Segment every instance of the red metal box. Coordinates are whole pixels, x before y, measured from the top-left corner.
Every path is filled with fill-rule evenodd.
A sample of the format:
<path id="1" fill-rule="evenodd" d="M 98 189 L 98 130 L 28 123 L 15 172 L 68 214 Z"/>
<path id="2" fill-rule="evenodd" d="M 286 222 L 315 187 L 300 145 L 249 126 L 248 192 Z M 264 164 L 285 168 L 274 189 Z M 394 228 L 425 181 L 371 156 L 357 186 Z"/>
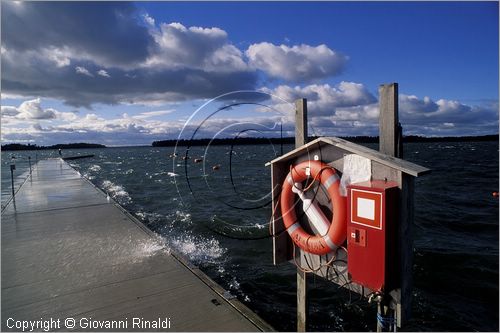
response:
<path id="1" fill-rule="evenodd" d="M 347 192 L 347 220 L 348 272 L 351 280 L 374 291 L 391 290 L 397 287 L 399 278 L 399 262 L 396 251 L 397 247 L 398 209 L 398 197 L 399 189 L 396 183 L 374 180 L 366 182 L 348 185 Z"/>

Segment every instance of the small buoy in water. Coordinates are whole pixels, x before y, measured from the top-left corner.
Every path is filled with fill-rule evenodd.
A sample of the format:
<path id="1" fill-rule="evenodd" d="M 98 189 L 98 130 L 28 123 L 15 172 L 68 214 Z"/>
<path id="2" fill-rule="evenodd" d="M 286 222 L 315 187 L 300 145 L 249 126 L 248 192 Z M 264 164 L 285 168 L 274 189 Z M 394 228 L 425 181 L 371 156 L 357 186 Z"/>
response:
<path id="1" fill-rule="evenodd" d="M 211 168 L 214 170 L 219 170 L 220 169 L 220 165 L 218 164 L 216 165 L 215 165 Z"/>
<path id="2" fill-rule="evenodd" d="M 498 198 L 499 196 L 499 192 L 493 192 L 492 195 L 493 197 Z"/>
<path id="3" fill-rule="evenodd" d="M 194 163 L 199 163 L 203 161 L 203 159 L 201 158 L 195 158 L 194 161 Z"/>

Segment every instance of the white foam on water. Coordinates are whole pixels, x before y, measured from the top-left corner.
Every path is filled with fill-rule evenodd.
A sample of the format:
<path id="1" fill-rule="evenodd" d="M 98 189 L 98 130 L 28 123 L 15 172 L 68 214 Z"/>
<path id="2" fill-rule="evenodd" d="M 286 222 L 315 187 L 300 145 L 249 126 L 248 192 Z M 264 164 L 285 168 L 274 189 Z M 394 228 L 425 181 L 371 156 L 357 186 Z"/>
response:
<path id="1" fill-rule="evenodd" d="M 148 213 L 142 212 L 138 211 L 140 212 L 136 212 L 135 215 L 140 219 L 143 221 L 144 221 L 147 214 Z"/>
<path id="2" fill-rule="evenodd" d="M 91 180 L 95 179 L 95 176 L 93 176 L 87 173 L 85 173 L 84 172 L 83 177 L 89 180 Z"/>
<path id="3" fill-rule="evenodd" d="M 93 172 L 97 172 L 101 171 L 101 167 L 98 165 L 93 165 L 89 167 L 88 170 Z"/>
<path id="4" fill-rule="evenodd" d="M 124 249 L 118 254 L 113 258 L 118 262 L 116 263 L 125 262 L 132 262 L 136 263 L 153 256 L 163 254 L 169 254 L 170 250 L 163 239 L 158 236 L 157 237 L 139 241 L 135 241 L 131 239 L 126 249 Z"/>
<path id="5" fill-rule="evenodd" d="M 266 228 L 266 225 L 257 223 L 255 223 L 254 225 L 257 229 L 261 230 L 259 229 L 262 229 Z"/>
<path id="6" fill-rule="evenodd" d="M 121 204 L 128 203 L 132 202 L 132 199 L 122 186 L 114 184 L 114 183 L 108 180 L 105 180 L 102 185 L 103 189 L 116 200 Z"/>
<path id="7" fill-rule="evenodd" d="M 193 235 L 191 231 L 181 231 L 182 227 L 179 227 L 179 223 L 183 226 L 188 226 L 192 224 L 191 214 L 177 209 L 175 213 L 170 214 L 166 217 L 157 213 L 151 213 L 140 211 L 134 214 L 143 222 L 157 222 L 161 219 L 167 221 L 163 228 L 163 235 L 161 239 L 165 242 L 168 247 L 188 257 L 194 264 L 207 263 L 221 264 L 224 260 L 224 255 L 227 250 L 221 246 L 218 240 L 200 235 Z M 178 224 L 176 228 L 175 224 Z"/>
<path id="8" fill-rule="evenodd" d="M 147 223 L 145 224 L 155 223 L 161 221 L 163 218 L 164 220 L 164 215 L 157 213 L 151 213 L 140 211 L 134 214 L 138 217 L 141 221 Z"/>
<path id="9" fill-rule="evenodd" d="M 183 212 L 179 210 L 177 210 L 175 214 L 176 214 L 176 219 L 184 223 L 188 223 L 191 224 L 192 222 L 191 218 L 191 214 L 189 213 Z"/>
<path id="10" fill-rule="evenodd" d="M 129 169 L 125 171 L 124 174 L 129 175 L 127 174 L 132 174 L 134 171 L 134 169 Z"/>
<path id="11" fill-rule="evenodd" d="M 236 279 L 234 276 L 232 280 L 231 280 L 229 284 L 229 288 L 233 290 L 240 290 L 240 284 Z"/>
<path id="12" fill-rule="evenodd" d="M 172 177 L 180 176 L 179 175 L 179 174 L 172 172 L 168 172 L 167 174 Z"/>
<path id="13" fill-rule="evenodd" d="M 152 256 L 169 254 L 170 250 L 163 239 L 159 236 L 151 238 L 149 237 L 139 239 L 129 234 L 122 234 L 121 236 L 113 235 L 106 237 L 91 237 L 83 234 L 74 237 L 74 241 L 65 246 L 81 247 L 81 253 L 87 253 L 91 254 L 96 258 L 106 255 L 106 260 L 109 260 L 112 266 L 140 262 Z M 66 262 L 74 259 L 67 258 Z"/>
<path id="14" fill-rule="evenodd" d="M 200 236 L 194 236 L 186 232 L 185 234 L 172 238 L 169 243 L 175 250 L 187 256 L 190 260 L 196 264 L 203 263 L 218 263 L 223 257 L 227 250 L 221 246 L 218 240 L 214 239 L 210 239 Z"/>
<path id="15" fill-rule="evenodd" d="M 144 242 L 139 243 L 136 247 L 135 250 L 135 256 L 133 257 L 140 258 L 145 258 L 150 257 L 160 252 L 167 253 L 171 252 L 170 251 L 164 242 L 161 238 L 157 239 L 151 239 Z"/>

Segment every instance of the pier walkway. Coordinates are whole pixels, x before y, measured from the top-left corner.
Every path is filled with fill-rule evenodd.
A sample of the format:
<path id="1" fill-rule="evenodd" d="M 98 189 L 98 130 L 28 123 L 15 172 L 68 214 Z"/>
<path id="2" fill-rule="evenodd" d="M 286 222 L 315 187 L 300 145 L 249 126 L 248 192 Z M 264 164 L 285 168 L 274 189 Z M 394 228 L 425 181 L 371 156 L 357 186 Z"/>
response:
<path id="1" fill-rule="evenodd" d="M 23 321 L 52 321 L 50 329 L 63 331 L 76 330 L 108 331 L 104 325 L 115 324 L 114 331 L 264 331 L 273 329 L 237 300 L 232 297 L 200 271 L 178 255 L 169 252 L 152 233 L 99 190 L 61 159 L 50 159 L 38 162 L 30 179 L 26 181 L 2 213 L 1 222 L 1 309 L 2 331 L 21 331 L 14 325 L 21 325 Z"/>

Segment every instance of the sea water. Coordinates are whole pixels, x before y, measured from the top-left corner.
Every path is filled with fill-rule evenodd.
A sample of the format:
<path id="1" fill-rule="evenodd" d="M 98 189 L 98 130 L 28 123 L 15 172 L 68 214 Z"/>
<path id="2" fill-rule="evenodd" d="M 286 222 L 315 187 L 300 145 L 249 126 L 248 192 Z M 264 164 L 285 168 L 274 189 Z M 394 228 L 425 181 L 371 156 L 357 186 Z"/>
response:
<path id="1" fill-rule="evenodd" d="M 270 169 L 264 164 L 276 157 L 281 148 L 264 145 L 243 146 L 215 146 L 206 151 L 204 147 L 191 147 L 188 153 L 191 158 L 185 161 L 180 158 L 186 154 L 185 147 L 180 147 L 179 158 L 172 159 L 173 148 L 133 147 L 64 151 L 65 156 L 95 154 L 94 158 L 70 161 L 72 166 L 159 235 L 162 243 L 146 244 L 138 249 L 146 253 L 172 250 L 183 254 L 232 294 L 280 331 L 296 330 L 296 268 L 290 264 L 272 266 L 272 242 L 267 232 L 271 209 L 270 198 Z M 415 331 L 498 331 L 498 269 L 499 221 L 498 200 L 491 193 L 498 190 L 499 161 L 498 142 L 477 142 L 443 143 L 409 143 L 405 145 L 404 158 L 432 169 L 432 173 L 415 180 L 415 239 L 413 320 L 404 328 Z M 319 278 L 310 277 L 310 330 L 329 331 L 375 330 L 375 308 L 357 296 Z M 15 153 L 17 162 L 15 187 L 20 185 L 28 170 L 27 158 L 58 157 L 53 151 L 2 152 L 2 205 L 10 195 L 10 156 Z M 202 158 L 203 163 L 193 163 L 194 158 Z M 220 163 L 220 170 L 211 168 Z M 288 144 L 284 151 L 294 148 Z"/>

